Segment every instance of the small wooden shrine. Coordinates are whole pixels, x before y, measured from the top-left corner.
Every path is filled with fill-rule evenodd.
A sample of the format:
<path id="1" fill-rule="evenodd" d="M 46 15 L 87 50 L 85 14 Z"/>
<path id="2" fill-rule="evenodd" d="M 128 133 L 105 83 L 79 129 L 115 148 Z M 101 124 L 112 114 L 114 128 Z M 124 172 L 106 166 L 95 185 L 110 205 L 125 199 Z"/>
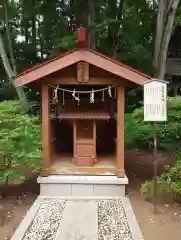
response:
<path id="1" fill-rule="evenodd" d="M 44 176 L 61 174 L 116 175 L 123 178 L 125 174 L 124 167 L 124 115 L 125 89 L 143 85 L 150 77 L 109 57 L 87 48 L 85 28 L 79 28 L 78 35 L 77 48 L 48 60 L 18 75 L 16 79 L 16 86 L 22 86 L 28 84 L 35 87 L 40 85 L 42 89 L 42 138 L 43 160 L 42 175 Z"/>
<path id="2" fill-rule="evenodd" d="M 100 107 L 96 105 L 92 105 L 97 107 L 96 108 L 90 107 L 92 108 L 87 108 L 86 106 L 81 104 L 81 106 L 72 108 L 70 106 L 67 110 L 67 107 L 59 107 L 59 111 L 58 116 L 59 119 L 67 119 L 72 122 L 73 128 L 73 139 L 74 143 L 73 162 L 77 165 L 84 165 L 91 166 L 95 163 L 97 163 L 96 148 L 96 120 L 106 120 L 110 119 L 110 116 L 108 110 L 107 113 L 104 109 L 98 108 Z"/>

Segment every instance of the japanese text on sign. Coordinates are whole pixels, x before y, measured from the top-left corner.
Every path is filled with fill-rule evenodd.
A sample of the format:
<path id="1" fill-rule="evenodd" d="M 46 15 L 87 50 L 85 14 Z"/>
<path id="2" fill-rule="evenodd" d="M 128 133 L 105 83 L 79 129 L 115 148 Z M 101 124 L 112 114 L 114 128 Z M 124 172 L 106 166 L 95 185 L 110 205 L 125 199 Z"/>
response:
<path id="1" fill-rule="evenodd" d="M 145 84 L 144 87 L 144 121 L 167 121 L 167 84 L 163 82 L 155 81 L 150 81 L 150 82 Z"/>

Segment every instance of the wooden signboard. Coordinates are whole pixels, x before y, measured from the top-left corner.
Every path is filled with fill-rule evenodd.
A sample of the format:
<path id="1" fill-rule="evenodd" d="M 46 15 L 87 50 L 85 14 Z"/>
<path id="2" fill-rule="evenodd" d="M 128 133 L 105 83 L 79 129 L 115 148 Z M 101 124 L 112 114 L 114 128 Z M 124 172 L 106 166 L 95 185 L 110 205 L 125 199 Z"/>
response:
<path id="1" fill-rule="evenodd" d="M 89 82 L 89 64 L 86 62 L 80 61 L 82 62 L 78 62 L 77 65 L 77 81 L 81 83 L 85 83 Z"/>
<path id="2" fill-rule="evenodd" d="M 167 83 L 163 81 L 153 80 L 151 81 L 150 81 L 144 85 L 144 121 L 167 121 Z"/>

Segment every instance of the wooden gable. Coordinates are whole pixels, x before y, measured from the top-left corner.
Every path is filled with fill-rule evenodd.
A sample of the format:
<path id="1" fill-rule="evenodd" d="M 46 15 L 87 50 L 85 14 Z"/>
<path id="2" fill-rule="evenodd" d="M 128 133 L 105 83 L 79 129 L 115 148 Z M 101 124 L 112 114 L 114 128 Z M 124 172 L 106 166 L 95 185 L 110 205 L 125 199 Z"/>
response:
<path id="1" fill-rule="evenodd" d="M 83 41 L 86 41 L 83 33 L 83 38 L 81 35 L 78 40 L 77 48 L 67 52 L 68 53 L 61 54 L 50 60 L 48 60 L 18 75 L 15 81 L 17 86 L 22 86 L 31 83 L 49 76 L 50 75 L 66 68 L 74 64 L 81 66 L 81 63 L 89 63 L 84 65 L 88 68 L 89 64 L 93 66 L 106 71 L 118 77 L 140 85 L 143 85 L 147 80 L 151 79 L 151 77 L 136 70 L 111 58 L 90 49 L 86 48 L 86 44 L 83 44 Z M 88 80 L 88 76 L 86 79 Z"/>

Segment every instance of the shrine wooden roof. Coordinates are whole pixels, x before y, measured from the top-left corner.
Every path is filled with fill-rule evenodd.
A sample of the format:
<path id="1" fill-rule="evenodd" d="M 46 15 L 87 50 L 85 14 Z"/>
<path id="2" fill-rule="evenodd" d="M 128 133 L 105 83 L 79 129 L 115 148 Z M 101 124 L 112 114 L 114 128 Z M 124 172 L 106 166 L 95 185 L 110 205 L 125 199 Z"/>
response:
<path id="1" fill-rule="evenodd" d="M 103 104 L 90 104 L 89 108 L 85 105 L 81 106 L 75 106 L 71 104 L 66 104 L 66 106 L 64 107 L 60 105 L 59 104 L 58 111 L 58 118 L 63 120 L 64 119 L 72 120 L 77 119 L 94 119 L 107 120 L 111 118 L 111 115 L 108 106 L 107 106 Z"/>
<path id="2" fill-rule="evenodd" d="M 117 76 L 142 86 L 147 80 L 151 79 L 151 77 L 126 65 L 121 63 L 110 57 L 87 48 L 85 31 L 82 27 L 78 32 L 78 37 L 77 48 L 67 52 L 59 55 L 35 66 L 23 72 L 17 76 L 15 82 L 17 86 L 22 86 L 32 82 L 34 82 L 47 76 L 53 73 L 65 68 L 78 62 L 83 61 L 87 62 L 92 65 L 109 72 Z"/>
<path id="3" fill-rule="evenodd" d="M 109 120 L 111 118 L 109 114 L 110 113 L 98 111 L 89 111 L 85 112 L 77 111 L 75 112 L 63 112 L 58 115 L 58 118 L 64 120 L 62 119 L 73 120 L 79 119 L 80 121 L 81 119 L 84 120 L 89 120 L 93 119 L 102 120 Z"/>

